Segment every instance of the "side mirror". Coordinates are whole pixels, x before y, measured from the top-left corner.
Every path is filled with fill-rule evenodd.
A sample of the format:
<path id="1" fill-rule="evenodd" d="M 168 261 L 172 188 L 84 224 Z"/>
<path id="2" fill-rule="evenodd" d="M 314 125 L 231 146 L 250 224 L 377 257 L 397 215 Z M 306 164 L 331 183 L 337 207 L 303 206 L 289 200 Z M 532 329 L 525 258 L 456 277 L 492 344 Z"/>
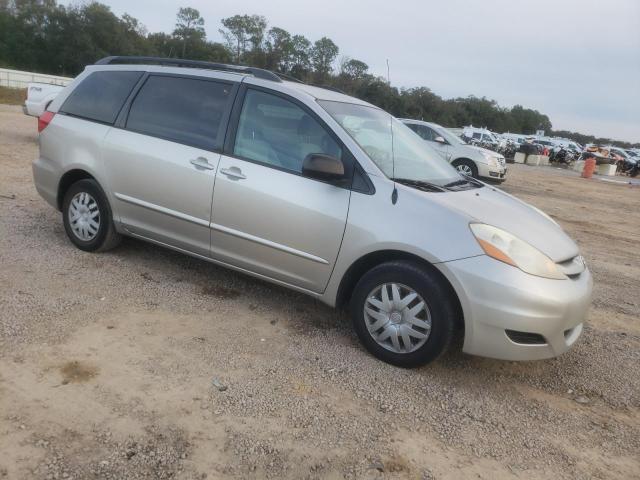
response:
<path id="1" fill-rule="evenodd" d="M 443 144 L 447 143 L 445 139 L 441 136 L 436 136 L 434 139 L 435 142 Z"/>
<path id="2" fill-rule="evenodd" d="M 339 159 L 328 155 L 316 153 L 313 153 L 306 156 L 303 162 L 302 169 L 302 174 L 307 177 L 325 181 L 335 181 L 344 179 L 345 171 L 343 162 Z"/>

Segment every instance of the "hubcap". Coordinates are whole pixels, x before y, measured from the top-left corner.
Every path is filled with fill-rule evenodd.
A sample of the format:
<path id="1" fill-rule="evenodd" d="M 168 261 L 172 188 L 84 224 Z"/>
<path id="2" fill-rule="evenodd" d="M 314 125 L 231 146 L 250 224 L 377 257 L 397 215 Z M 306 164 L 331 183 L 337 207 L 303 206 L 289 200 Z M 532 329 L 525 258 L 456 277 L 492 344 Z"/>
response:
<path id="1" fill-rule="evenodd" d="M 69 206 L 68 213 L 68 218 L 71 229 L 75 236 L 83 241 L 90 241 L 96 236 L 99 230 L 100 222 L 100 213 L 98 205 L 95 199 L 88 192 L 80 192 L 73 197 Z"/>
<path id="2" fill-rule="evenodd" d="M 458 171 L 466 175 L 471 176 L 472 176 L 472 170 L 470 166 L 466 164 L 461 164 L 456 167 Z"/>
<path id="3" fill-rule="evenodd" d="M 427 340 L 431 330 L 431 318 L 429 309 L 422 297 L 409 287 L 398 283 L 385 283 L 372 290 L 367 297 L 364 307 L 364 317 L 369 334 L 382 347 L 395 353 L 410 353 L 422 347 Z"/>

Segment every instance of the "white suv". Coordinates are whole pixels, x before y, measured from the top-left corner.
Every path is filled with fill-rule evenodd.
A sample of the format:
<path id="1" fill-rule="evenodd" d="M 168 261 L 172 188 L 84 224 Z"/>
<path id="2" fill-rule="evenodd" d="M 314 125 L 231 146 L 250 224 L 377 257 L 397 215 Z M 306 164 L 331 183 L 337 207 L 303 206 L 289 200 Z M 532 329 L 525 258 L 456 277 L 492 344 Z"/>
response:
<path id="1" fill-rule="evenodd" d="M 435 123 L 406 119 L 401 120 L 405 124 L 427 142 L 444 158 L 448 161 L 461 173 L 477 178 L 482 178 L 501 183 L 506 179 L 506 162 L 504 156 L 493 151 L 480 147 L 469 145 L 445 128 Z"/>

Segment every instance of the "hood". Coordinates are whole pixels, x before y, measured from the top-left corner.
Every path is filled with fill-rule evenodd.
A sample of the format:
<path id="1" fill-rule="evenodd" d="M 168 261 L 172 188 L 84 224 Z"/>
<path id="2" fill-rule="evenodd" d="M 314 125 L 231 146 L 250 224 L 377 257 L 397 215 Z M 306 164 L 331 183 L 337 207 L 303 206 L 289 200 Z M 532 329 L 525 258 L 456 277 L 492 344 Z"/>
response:
<path id="1" fill-rule="evenodd" d="M 574 257 L 579 253 L 577 245 L 552 219 L 534 207 L 506 193 L 489 186 L 476 189 L 432 195 L 429 197 L 446 207 L 464 213 L 470 220 L 488 224 L 502 229 L 518 237 L 538 249 L 555 262 L 561 262 Z"/>

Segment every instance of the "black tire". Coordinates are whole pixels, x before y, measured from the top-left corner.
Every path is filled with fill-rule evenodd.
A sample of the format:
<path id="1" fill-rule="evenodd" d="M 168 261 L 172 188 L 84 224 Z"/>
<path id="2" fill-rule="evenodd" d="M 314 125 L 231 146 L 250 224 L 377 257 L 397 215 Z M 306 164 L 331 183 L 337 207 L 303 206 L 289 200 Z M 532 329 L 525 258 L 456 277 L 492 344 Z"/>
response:
<path id="1" fill-rule="evenodd" d="M 471 172 L 472 177 L 477 179 L 479 178 L 478 174 L 478 170 L 476 165 L 472 160 L 466 159 L 459 159 L 452 162 L 452 166 L 453 166 L 457 169 L 459 166 L 464 165 L 468 167 L 471 170 L 472 174 Z"/>
<path id="2" fill-rule="evenodd" d="M 62 210 L 64 227 L 68 237 L 75 246 L 82 250 L 90 252 L 100 252 L 109 250 L 117 246 L 121 240 L 121 236 L 116 230 L 113 221 L 113 217 L 111 209 L 105 194 L 96 181 L 92 179 L 83 179 L 71 185 L 64 195 Z M 95 199 L 99 213 L 99 226 L 97 232 L 94 237 L 89 240 L 82 240 L 72 229 L 69 217 L 69 210 L 72 199 L 78 194 L 83 192 L 88 194 Z"/>
<path id="3" fill-rule="evenodd" d="M 394 261 L 385 263 L 375 267 L 364 275 L 357 284 L 352 295 L 350 307 L 353 326 L 361 342 L 368 351 L 378 358 L 388 363 L 405 368 L 412 368 L 427 364 L 435 360 L 446 351 L 450 344 L 454 334 L 457 310 L 455 301 L 450 290 L 437 273 L 408 261 Z M 400 353 L 394 352 L 380 345 L 368 331 L 364 311 L 365 303 L 369 294 L 377 287 L 386 283 L 397 283 L 405 285 L 420 295 L 427 305 L 431 315 L 431 329 L 425 343 L 417 350 L 407 353 Z"/>

